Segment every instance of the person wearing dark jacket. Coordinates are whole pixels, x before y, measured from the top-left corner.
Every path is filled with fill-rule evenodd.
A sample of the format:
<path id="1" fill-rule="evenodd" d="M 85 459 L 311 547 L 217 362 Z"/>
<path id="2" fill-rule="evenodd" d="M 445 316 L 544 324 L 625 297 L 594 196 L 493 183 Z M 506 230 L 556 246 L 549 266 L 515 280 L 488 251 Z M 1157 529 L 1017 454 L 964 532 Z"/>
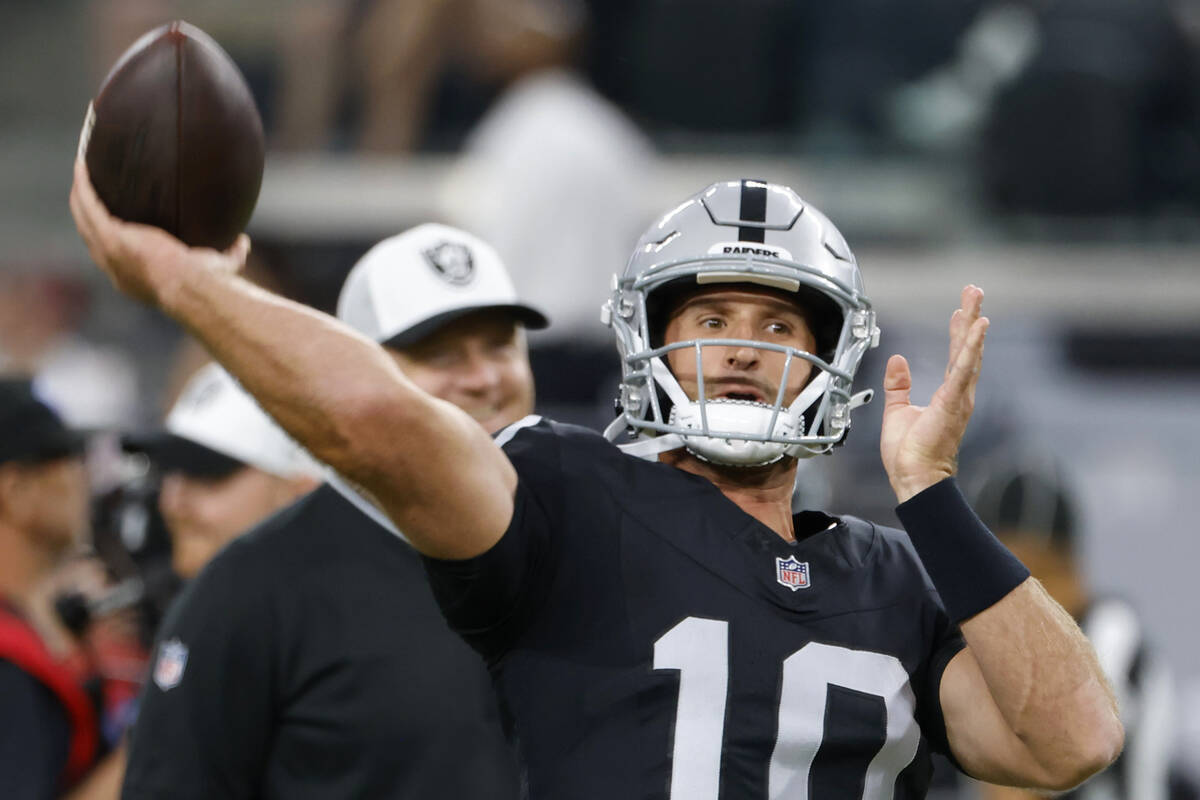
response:
<path id="1" fill-rule="evenodd" d="M 34 607 L 37 587 L 77 544 L 88 527 L 88 488 L 80 436 L 67 428 L 57 414 L 36 396 L 31 381 L 19 378 L 0 379 L 0 652 L 0 796 L 10 800 L 39 800 L 54 797 L 78 783 L 97 760 L 101 748 L 96 705 L 84 687 L 85 671 L 48 643 Z"/>
<path id="2" fill-rule="evenodd" d="M 133 736 L 123 796 L 127 798 L 469 798 L 504 800 L 517 797 L 516 767 L 501 726 L 499 709 L 483 661 L 449 629 L 437 607 L 418 554 L 375 507 L 349 483 L 331 474 L 325 485 L 231 543 L 194 579 L 170 612 L 159 635 L 156 661 Z M 439 225 L 423 225 L 377 244 L 352 270 L 339 299 L 339 318 L 382 344 L 406 375 L 432 395 L 461 407 L 488 431 L 496 431 L 532 412 L 534 394 L 523 329 L 547 324 L 541 313 L 519 302 L 502 264 L 491 247 L 467 233 Z"/>

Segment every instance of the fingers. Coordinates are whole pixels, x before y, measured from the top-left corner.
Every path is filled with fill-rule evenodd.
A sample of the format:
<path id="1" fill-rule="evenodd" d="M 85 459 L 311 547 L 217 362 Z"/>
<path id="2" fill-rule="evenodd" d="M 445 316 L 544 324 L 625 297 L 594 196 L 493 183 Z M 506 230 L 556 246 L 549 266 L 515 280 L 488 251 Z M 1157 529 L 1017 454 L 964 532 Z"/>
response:
<path id="1" fill-rule="evenodd" d="M 230 247 L 220 253 L 220 258 L 212 262 L 219 271 L 237 275 L 244 268 L 251 246 L 250 238 L 242 232 Z"/>
<path id="2" fill-rule="evenodd" d="M 968 285 L 961 291 L 960 308 L 953 312 L 950 323 L 950 335 L 949 352 L 945 377 L 949 377 L 952 366 L 956 361 L 970 328 L 980 316 L 984 291 L 973 285 Z"/>
<path id="3" fill-rule="evenodd" d="M 106 225 L 111 225 L 111 218 L 92 186 L 84 159 L 77 157 L 74 167 L 74 176 L 69 203 L 77 228 L 97 263 L 104 265 L 102 258 L 104 249 L 101 239 Z"/>
<path id="4" fill-rule="evenodd" d="M 244 264 L 251 250 L 251 240 L 247 234 L 241 233 L 230 247 L 225 252 L 226 255 L 241 264 Z"/>
<path id="5" fill-rule="evenodd" d="M 981 369 L 984 344 L 989 321 L 986 317 L 980 317 L 974 321 L 968 330 L 963 345 L 948 370 L 945 386 L 951 397 L 957 400 L 973 401 L 974 393 Z"/>
<path id="6" fill-rule="evenodd" d="M 893 355 L 887 363 L 884 379 L 884 385 L 885 398 L 884 405 L 885 411 L 894 406 L 905 406 L 910 405 L 910 395 L 912 383 L 911 374 L 908 363 L 902 355 Z"/>

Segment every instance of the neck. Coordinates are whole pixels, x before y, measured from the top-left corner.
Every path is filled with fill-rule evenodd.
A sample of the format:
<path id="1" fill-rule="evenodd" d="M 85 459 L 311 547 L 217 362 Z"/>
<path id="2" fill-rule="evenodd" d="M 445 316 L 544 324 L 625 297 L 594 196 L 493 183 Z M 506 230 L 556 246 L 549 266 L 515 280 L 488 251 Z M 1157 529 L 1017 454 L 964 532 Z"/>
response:
<path id="1" fill-rule="evenodd" d="M 796 476 L 796 461 L 789 457 L 764 467 L 739 467 L 720 465 L 700 459 L 685 448 L 662 453 L 660 461 L 709 480 L 729 499 L 745 512 L 765 525 L 787 542 L 796 541 L 791 508 L 791 498 Z"/>

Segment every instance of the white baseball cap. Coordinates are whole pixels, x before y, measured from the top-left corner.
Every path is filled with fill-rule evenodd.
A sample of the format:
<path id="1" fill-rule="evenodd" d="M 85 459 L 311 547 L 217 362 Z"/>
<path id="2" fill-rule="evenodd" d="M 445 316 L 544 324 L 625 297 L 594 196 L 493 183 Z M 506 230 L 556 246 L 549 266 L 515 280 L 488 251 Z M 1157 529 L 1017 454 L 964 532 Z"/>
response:
<path id="1" fill-rule="evenodd" d="M 270 418 L 229 373 L 215 363 L 201 368 L 188 382 L 166 419 L 165 430 L 147 436 L 126 438 L 125 445 L 128 449 L 146 452 L 162 469 L 215 477 L 228 474 L 240 466 L 251 466 L 282 478 L 323 477 L 322 468 Z"/>
<path id="2" fill-rule="evenodd" d="M 508 311 L 528 329 L 543 329 L 549 322 L 543 313 L 519 300 L 505 266 L 494 249 L 478 237 L 446 225 L 426 223 L 377 243 L 359 260 L 348 275 L 338 299 L 337 317 L 377 342 L 402 346 L 414 343 L 450 321 L 475 311 L 496 308 Z"/>

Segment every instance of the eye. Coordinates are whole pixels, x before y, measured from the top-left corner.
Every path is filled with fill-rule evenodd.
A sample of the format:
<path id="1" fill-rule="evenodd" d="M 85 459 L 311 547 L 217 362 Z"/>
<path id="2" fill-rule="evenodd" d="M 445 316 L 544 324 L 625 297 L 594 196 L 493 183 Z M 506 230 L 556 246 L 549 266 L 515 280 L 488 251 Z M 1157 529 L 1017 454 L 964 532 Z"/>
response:
<path id="1" fill-rule="evenodd" d="M 773 334 L 781 336 L 786 336 L 791 334 L 792 330 L 791 326 L 783 322 L 778 321 L 768 322 L 766 327 L 767 331 Z"/>
<path id="2" fill-rule="evenodd" d="M 447 368 L 453 366 L 458 360 L 458 354 L 452 350 L 448 349 L 435 349 L 423 354 L 419 360 L 427 366 L 437 368 Z"/>
<path id="3" fill-rule="evenodd" d="M 724 321 L 716 317 L 709 317 L 701 320 L 699 325 L 703 328 L 713 330 L 718 330 L 724 327 Z"/>
<path id="4" fill-rule="evenodd" d="M 515 357 L 519 351 L 516 342 L 511 340 L 493 342 L 488 345 L 487 352 L 488 357 L 494 360 L 509 360 Z"/>

